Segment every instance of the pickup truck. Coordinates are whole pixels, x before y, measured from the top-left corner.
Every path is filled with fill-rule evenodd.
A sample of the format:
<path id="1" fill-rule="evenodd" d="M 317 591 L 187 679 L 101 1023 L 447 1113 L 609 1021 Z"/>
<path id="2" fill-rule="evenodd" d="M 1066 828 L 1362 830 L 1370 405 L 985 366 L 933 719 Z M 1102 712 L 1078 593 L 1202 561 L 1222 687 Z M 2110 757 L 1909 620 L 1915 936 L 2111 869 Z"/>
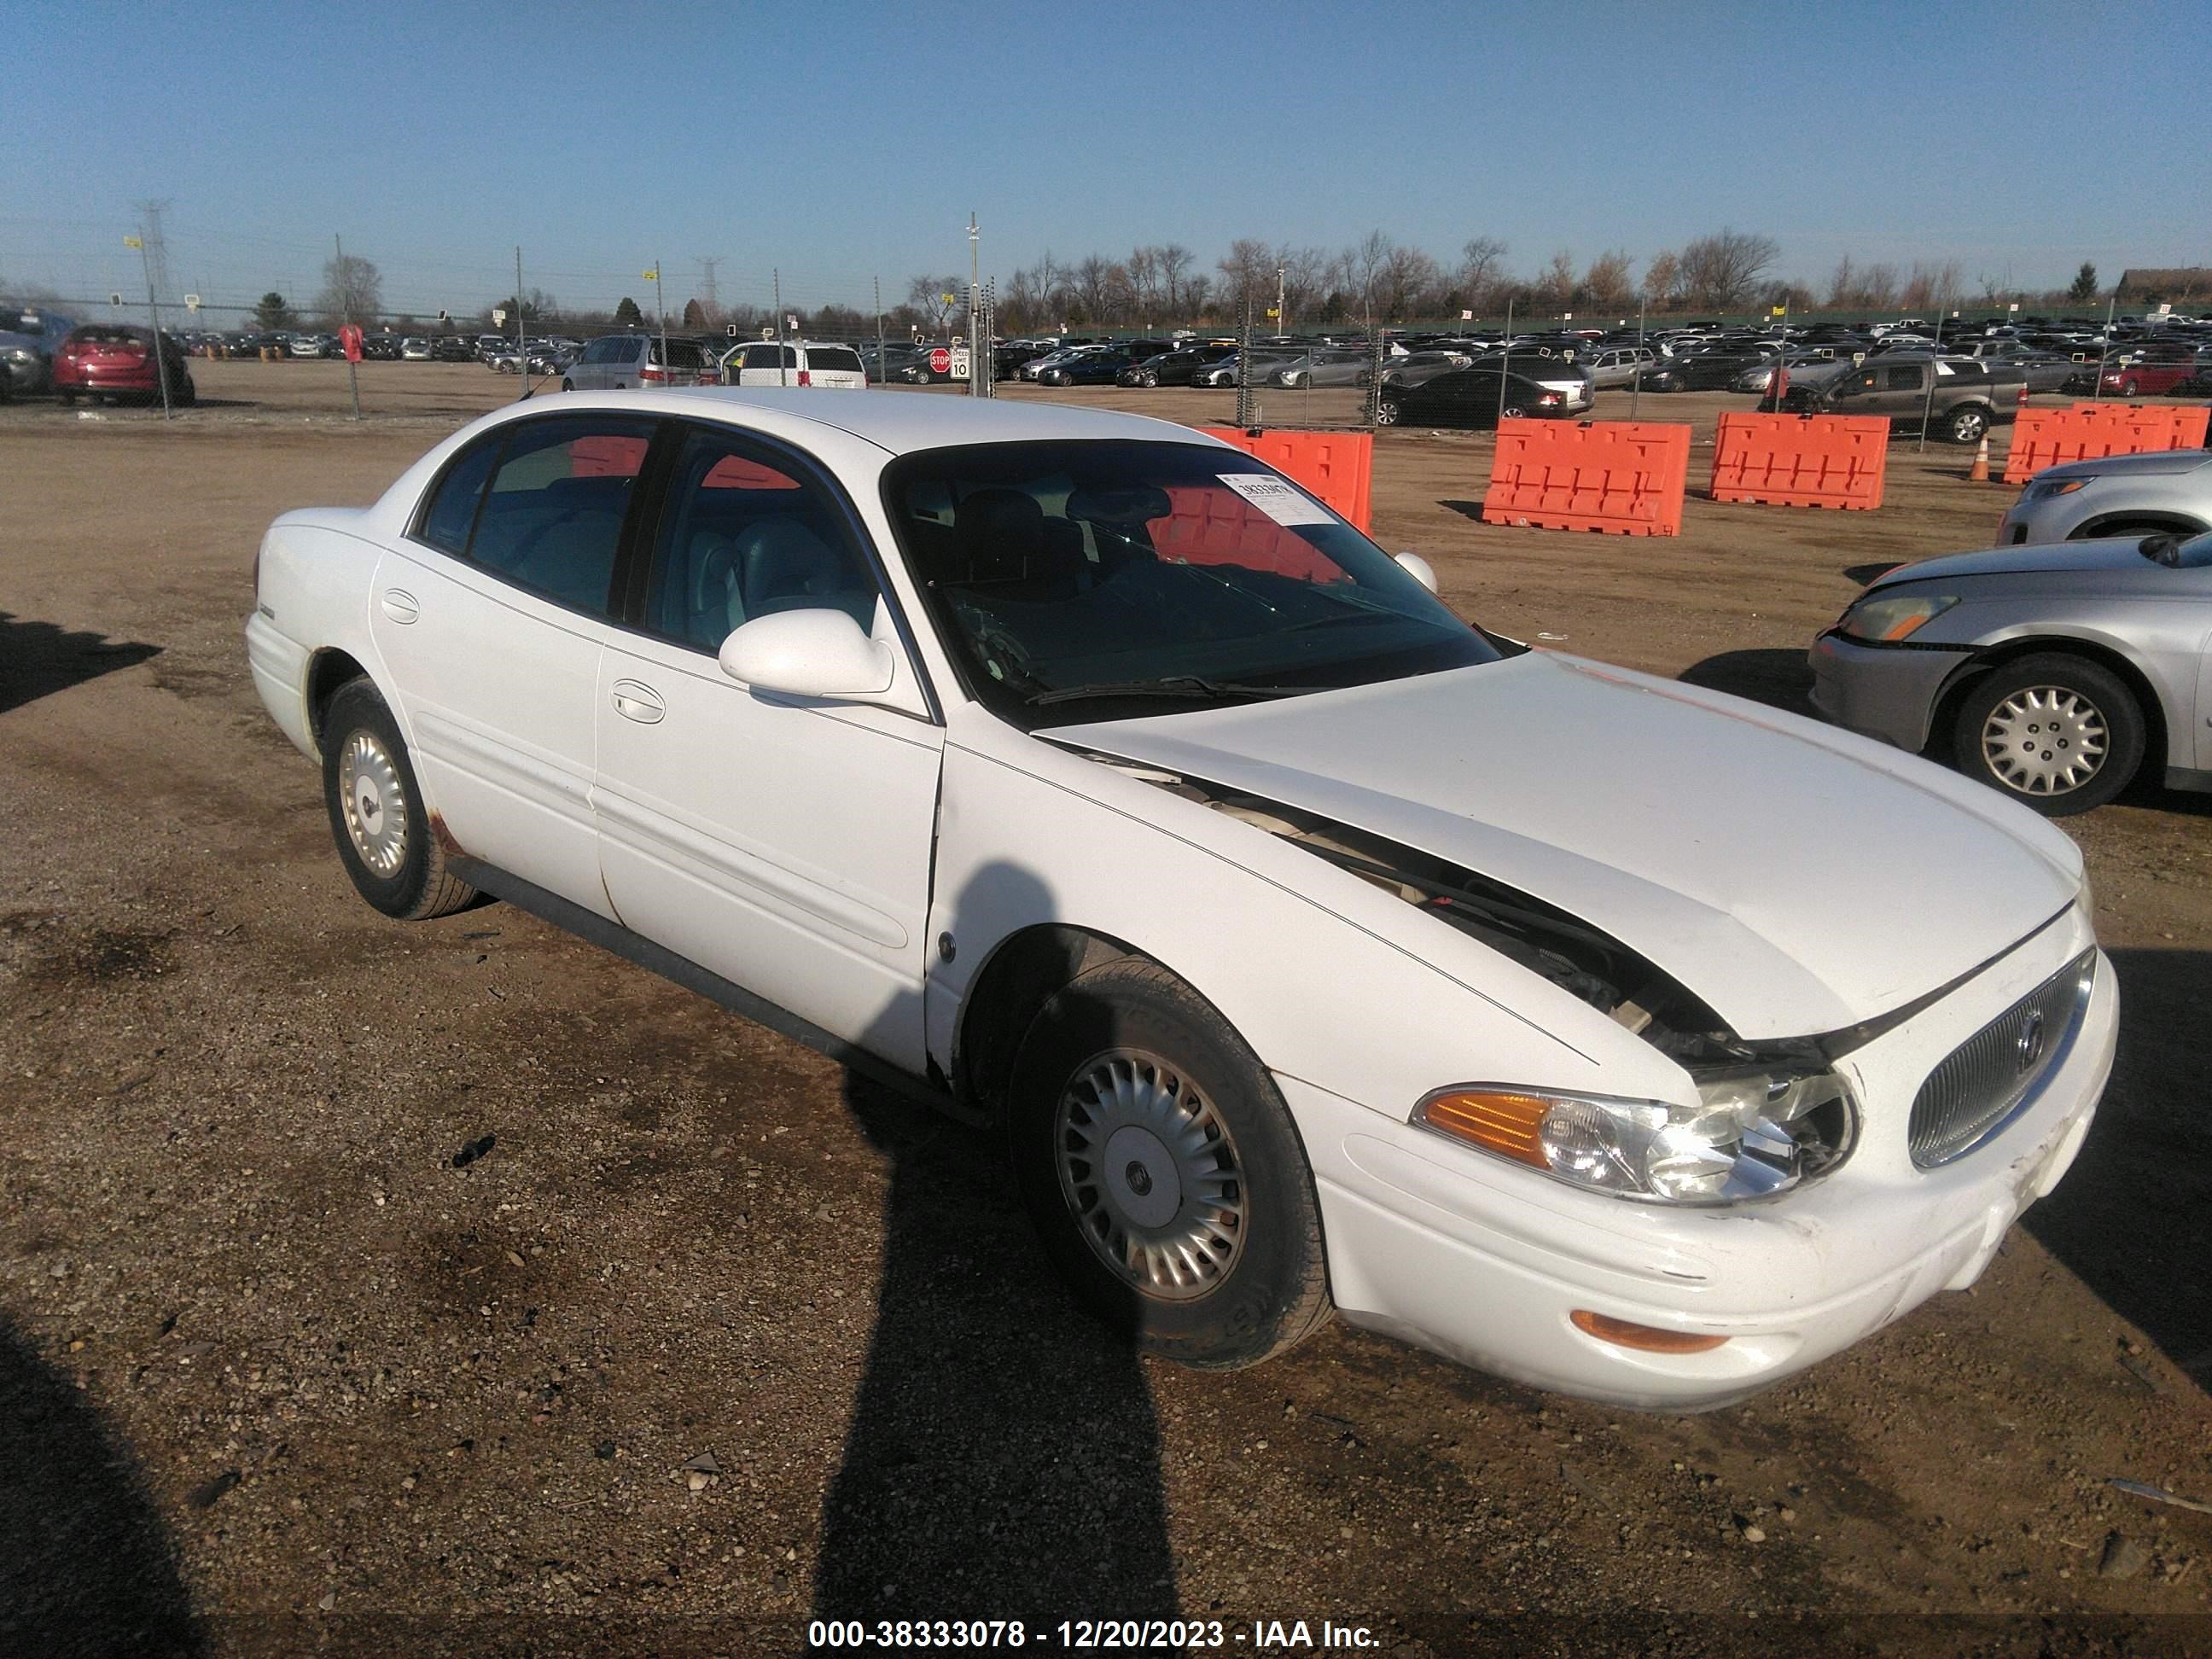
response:
<path id="1" fill-rule="evenodd" d="M 1985 437 L 1992 425 L 2013 421 L 2027 391 L 2022 371 L 2006 363 L 1901 351 L 1885 353 L 1829 381 L 1806 406 L 1820 414 L 1887 416 L 1894 428 L 1917 429 L 1924 420 L 1929 434 L 1966 445 Z"/>

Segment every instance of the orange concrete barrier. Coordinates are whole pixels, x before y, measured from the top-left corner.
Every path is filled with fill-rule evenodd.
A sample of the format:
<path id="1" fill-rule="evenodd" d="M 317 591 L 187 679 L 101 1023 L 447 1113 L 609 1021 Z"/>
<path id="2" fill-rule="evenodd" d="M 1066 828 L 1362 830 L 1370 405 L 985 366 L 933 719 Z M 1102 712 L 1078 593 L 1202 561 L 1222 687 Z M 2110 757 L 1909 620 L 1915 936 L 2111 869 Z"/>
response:
<path id="1" fill-rule="evenodd" d="M 2081 459 L 2204 447 L 2211 410 L 2203 405 L 2151 405 L 2091 402 L 2061 410 L 2025 410 L 2016 417 L 2003 482 L 2021 483 L 2046 468 Z"/>
<path id="2" fill-rule="evenodd" d="M 1890 426 L 1884 417 L 1724 413 L 1719 418 L 1710 494 L 1717 501 L 1869 511 L 1881 505 Z"/>
<path id="3" fill-rule="evenodd" d="M 1340 516 L 1364 532 L 1370 526 L 1372 434 L 1202 428 L 1199 430 L 1251 453 L 1306 489 Z"/>
<path id="4" fill-rule="evenodd" d="M 1563 421 L 1510 418 L 1500 421 L 1491 481 L 1483 502 L 1483 521 L 1549 528 L 1595 530 L 1611 533 L 1672 536 L 1680 532 L 1686 486 L 1691 428 L 1686 423 Z"/>

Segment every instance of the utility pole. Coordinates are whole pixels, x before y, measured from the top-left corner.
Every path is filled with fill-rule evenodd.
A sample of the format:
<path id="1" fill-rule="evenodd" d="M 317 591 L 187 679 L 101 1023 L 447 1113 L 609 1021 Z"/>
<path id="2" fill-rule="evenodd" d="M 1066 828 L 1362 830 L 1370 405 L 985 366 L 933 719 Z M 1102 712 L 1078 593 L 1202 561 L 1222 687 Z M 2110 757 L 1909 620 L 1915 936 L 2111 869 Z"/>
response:
<path id="1" fill-rule="evenodd" d="M 1501 375 L 1498 399 L 1498 419 L 1502 422 L 1505 404 L 1512 337 L 1513 296 L 1509 294 L 1505 320 L 1505 336 L 1500 365 Z"/>
<path id="2" fill-rule="evenodd" d="M 152 344 L 156 363 L 165 422 L 172 417 L 171 397 L 165 356 L 161 349 L 161 331 L 151 255 L 148 246 L 149 235 L 143 234 L 125 238 L 125 246 L 136 246 L 142 253 L 142 264 L 148 286 L 149 314 L 154 338 Z"/>
<path id="3" fill-rule="evenodd" d="M 969 340 L 969 392 L 971 398 L 988 397 L 988 368 L 983 360 L 988 343 L 983 337 L 982 299 L 980 276 L 979 228 L 975 214 L 972 210 L 968 232 L 971 252 L 971 280 L 967 306 Z"/>
<path id="4" fill-rule="evenodd" d="M 886 385 L 888 381 L 885 339 L 880 289 L 880 276 L 873 279 L 876 330 L 878 348 L 877 380 L 878 385 Z"/>
<path id="5" fill-rule="evenodd" d="M 1638 352 L 1632 388 L 1632 422 L 1638 419 L 1640 399 L 1640 385 L 1644 360 L 1644 351 L 1648 299 L 1640 300 L 1638 338 Z"/>
<path id="6" fill-rule="evenodd" d="M 342 325 L 349 326 L 353 324 L 350 307 L 352 295 L 343 249 L 342 236 L 334 233 L 336 289 L 341 300 Z M 349 354 L 347 359 L 352 417 L 357 422 L 362 417 L 358 389 L 357 364 Z"/>
<path id="7" fill-rule="evenodd" d="M 1276 331 L 1279 335 L 1287 333 L 1287 321 L 1285 313 L 1285 301 L 1286 266 L 1278 265 L 1278 303 L 1275 311 Z"/>
<path id="8" fill-rule="evenodd" d="M 655 286 L 657 318 L 659 325 L 661 365 L 665 383 L 672 385 L 672 366 L 668 351 L 665 296 L 661 273 L 662 266 L 660 259 L 656 256 L 653 271 Z"/>
<path id="9" fill-rule="evenodd" d="M 780 279 L 780 268 L 773 268 L 772 272 L 774 301 L 775 311 L 775 335 L 778 349 L 779 387 L 788 387 L 788 349 L 785 343 L 785 317 L 781 301 Z"/>
<path id="10" fill-rule="evenodd" d="M 526 309 L 523 292 L 521 250 L 518 245 L 515 248 L 515 288 L 514 299 L 518 334 L 518 375 L 523 384 L 518 401 L 531 396 L 531 379 L 527 356 Z"/>

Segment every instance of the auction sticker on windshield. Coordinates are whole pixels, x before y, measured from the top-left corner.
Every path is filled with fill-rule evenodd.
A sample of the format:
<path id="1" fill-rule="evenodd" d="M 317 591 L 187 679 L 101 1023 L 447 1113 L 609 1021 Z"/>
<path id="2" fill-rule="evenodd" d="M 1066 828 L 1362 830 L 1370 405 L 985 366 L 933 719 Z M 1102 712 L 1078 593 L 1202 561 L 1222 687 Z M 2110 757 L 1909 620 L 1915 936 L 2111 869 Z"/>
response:
<path id="1" fill-rule="evenodd" d="M 1261 474 L 1217 474 L 1222 483 L 1255 505 L 1279 525 L 1289 526 L 1304 524 L 1327 524 L 1332 522 L 1328 513 L 1280 477 Z"/>

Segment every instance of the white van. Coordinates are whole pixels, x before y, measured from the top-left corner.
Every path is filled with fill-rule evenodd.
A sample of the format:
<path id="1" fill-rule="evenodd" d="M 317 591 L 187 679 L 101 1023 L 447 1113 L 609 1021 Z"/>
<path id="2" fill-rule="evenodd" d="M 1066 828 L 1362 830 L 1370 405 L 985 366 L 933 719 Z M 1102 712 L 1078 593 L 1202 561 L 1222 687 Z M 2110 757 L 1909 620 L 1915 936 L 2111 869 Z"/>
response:
<path id="1" fill-rule="evenodd" d="M 744 386 L 788 386 L 840 389 L 865 389 L 869 382 L 858 351 L 848 345 L 793 341 L 778 345 L 777 342 L 752 342 L 737 348 L 723 359 L 725 383 Z"/>

